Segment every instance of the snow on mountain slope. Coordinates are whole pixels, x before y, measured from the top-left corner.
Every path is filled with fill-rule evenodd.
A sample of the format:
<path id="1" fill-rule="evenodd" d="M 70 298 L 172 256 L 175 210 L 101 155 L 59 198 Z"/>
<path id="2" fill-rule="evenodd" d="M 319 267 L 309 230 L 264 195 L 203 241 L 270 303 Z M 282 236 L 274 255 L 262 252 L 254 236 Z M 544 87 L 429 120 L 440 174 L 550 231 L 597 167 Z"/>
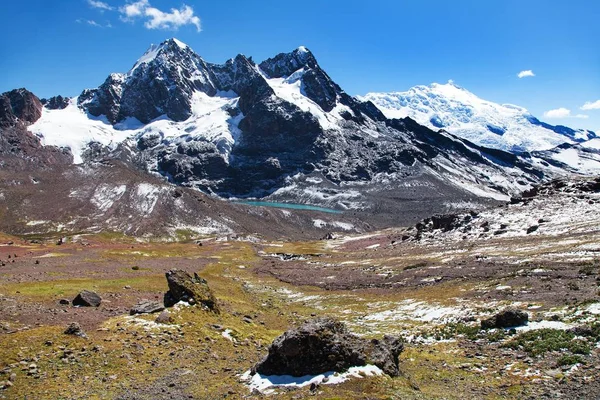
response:
<path id="1" fill-rule="evenodd" d="M 82 154 L 91 142 L 96 142 L 108 147 L 113 147 L 127 138 L 131 132 L 117 130 L 103 117 L 92 117 L 81 110 L 77 105 L 77 98 L 73 98 L 65 109 L 51 110 L 43 108 L 41 118 L 29 127 L 29 131 L 38 136 L 43 144 L 70 148 L 75 164 L 83 163 Z"/>
<path id="2" fill-rule="evenodd" d="M 338 102 L 335 108 L 329 112 L 324 111 L 317 103 L 309 98 L 304 91 L 302 85 L 302 77 L 306 72 L 306 68 L 300 68 L 289 76 L 285 76 L 280 78 L 271 78 L 259 69 L 259 71 L 269 85 L 274 91 L 276 96 L 297 106 L 303 111 L 308 112 L 314 115 L 323 129 L 335 129 L 339 128 L 338 123 L 343 120 L 340 114 L 342 112 L 352 112 L 349 108 Z M 299 50 L 308 51 L 302 46 Z"/>
<path id="3" fill-rule="evenodd" d="M 508 104 L 502 105 L 481 99 L 467 90 L 450 82 L 446 84 L 433 84 L 429 86 L 416 86 L 405 92 L 381 93 L 370 93 L 360 99 L 372 101 L 389 118 L 400 118 L 409 117 L 421 124 L 435 130 L 443 129 L 482 146 L 516 152 L 542 150 L 550 149 L 564 143 L 580 142 L 596 137 L 594 132 L 583 130 L 574 130 L 567 127 L 545 124 L 534 117 L 524 108 Z"/>
<path id="4" fill-rule="evenodd" d="M 76 165 L 83 162 L 83 154 L 91 143 L 98 143 L 112 149 L 125 140 L 151 136 L 157 136 L 162 141 L 175 144 L 192 139 L 201 139 L 215 144 L 226 160 L 239 132 L 237 125 L 244 115 L 231 116 L 227 113 L 227 109 L 234 106 L 238 100 L 235 93 L 219 93 L 212 97 L 200 92 L 194 92 L 192 99 L 192 117 L 182 122 L 175 122 L 164 116 L 158 118 L 145 125 L 132 117 L 114 125 L 110 124 L 104 116 L 94 117 L 77 106 L 77 98 L 71 99 L 67 108 L 54 110 L 43 109 L 41 118 L 28 128 L 33 133 L 38 136 L 43 144 L 70 148 Z"/>

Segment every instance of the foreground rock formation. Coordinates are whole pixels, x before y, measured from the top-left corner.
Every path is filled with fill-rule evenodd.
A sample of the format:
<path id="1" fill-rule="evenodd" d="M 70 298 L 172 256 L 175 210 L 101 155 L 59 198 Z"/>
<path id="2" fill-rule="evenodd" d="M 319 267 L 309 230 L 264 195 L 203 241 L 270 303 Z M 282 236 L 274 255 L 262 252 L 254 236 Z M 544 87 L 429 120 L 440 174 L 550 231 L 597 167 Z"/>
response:
<path id="1" fill-rule="evenodd" d="M 504 328 L 511 328 L 525 325 L 528 323 L 529 317 L 527 313 L 523 311 L 515 309 L 506 309 L 491 317 L 485 320 L 481 320 L 481 326 L 483 329 Z"/>
<path id="2" fill-rule="evenodd" d="M 329 319 L 318 319 L 304 323 L 300 327 L 289 330 L 275 340 L 269 348 L 269 355 L 253 367 L 253 372 L 265 375 L 288 375 L 295 376 L 316 375 L 331 371 L 342 372 L 353 366 L 375 365 L 391 376 L 399 376 L 398 357 L 403 349 L 403 344 L 399 338 L 386 336 L 381 340 L 374 339 L 370 340 L 364 339 L 349 332 L 344 323 Z"/>
<path id="3" fill-rule="evenodd" d="M 218 313 L 219 310 L 216 299 L 212 291 L 209 287 L 206 280 L 200 277 L 195 272 L 193 277 L 185 271 L 176 269 L 166 272 L 166 278 L 169 286 L 169 290 L 164 297 L 164 303 L 166 307 L 170 307 L 181 301 L 187 302 L 191 304 L 199 304 L 209 310 Z"/>

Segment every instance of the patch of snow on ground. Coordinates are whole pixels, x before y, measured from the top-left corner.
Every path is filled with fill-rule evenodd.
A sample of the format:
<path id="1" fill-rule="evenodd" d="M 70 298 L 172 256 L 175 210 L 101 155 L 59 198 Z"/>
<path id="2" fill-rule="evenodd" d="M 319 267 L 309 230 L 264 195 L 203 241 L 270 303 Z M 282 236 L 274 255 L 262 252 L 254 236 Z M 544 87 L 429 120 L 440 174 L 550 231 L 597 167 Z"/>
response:
<path id="1" fill-rule="evenodd" d="M 28 226 L 34 226 L 46 224 L 50 223 L 50 221 L 42 220 L 31 220 L 33 221 L 29 221 L 25 224 Z"/>
<path id="2" fill-rule="evenodd" d="M 375 365 L 367 365 L 366 366 L 354 367 L 349 368 L 346 372 L 341 373 L 333 372 L 328 372 L 317 375 L 309 375 L 301 377 L 295 377 L 287 375 L 277 375 L 269 376 L 257 374 L 253 375 L 248 371 L 241 375 L 241 380 L 245 382 L 249 386 L 250 391 L 257 390 L 264 393 L 272 393 L 274 388 L 283 387 L 294 387 L 296 388 L 308 386 L 312 384 L 338 384 L 354 378 L 362 378 L 366 376 L 378 376 L 383 375 L 383 371 Z"/>
<path id="3" fill-rule="evenodd" d="M 527 325 L 514 328 L 518 332 L 525 332 L 534 330 L 545 329 L 547 328 L 550 329 L 566 330 L 571 328 L 575 325 L 565 323 L 560 321 L 540 321 L 538 322 L 529 322 Z"/>
<path id="4" fill-rule="evenodd" d="M 222 336 L 227 339 L 231 341 L 231 342 L 235 342 L 235 340 L 231 334 L 233 331 L 230 329 L 226 329 L 222 332 Z"/>
<path id="5" fill-rule="evenodd" d="M 322 228 L 326 226 L 327 224 L 327 222 L 320 219 L 314 219 L 313 221 L 313 225 L 318 228 Z"/>
<path id="6" fill-rule="evenodd" d="M 112 205 L 122 197 L 126 190 L 126 185 L 120 185 L 116 186 L 107 184 L 102 184 L 97 187 L 91 199 L 90 200 L 100 211 L 105 212 L 112 207 Z"/>
<path id="7" fill-rule="evenodd" d="M 137 210 L 147 216 L 151 214 L 158 200 L 158 196 L 160 191 L 160 188 L 154 185 L 149 184 L 145 183 L 142 183 L 137 186 L 136 192 L 137 196 L 137 201 L 134 203 Z"/>
<path id="8" fill-rule="evenodd" d="M 436 304 L 431 304 L 421 301 L 417 301 L 410 298 L 399 303 L 396 308 L 366 315 L 363 319 L 367 321 L 377 322 L 386 321 L 415 320 L 423 322 L 436 322 L 440 323 L 452 321 L 458 316 L 464 316 L 466 312 L 471 311 L 470 309 L 464 306 L 451 307 L 443 306 Z"/>

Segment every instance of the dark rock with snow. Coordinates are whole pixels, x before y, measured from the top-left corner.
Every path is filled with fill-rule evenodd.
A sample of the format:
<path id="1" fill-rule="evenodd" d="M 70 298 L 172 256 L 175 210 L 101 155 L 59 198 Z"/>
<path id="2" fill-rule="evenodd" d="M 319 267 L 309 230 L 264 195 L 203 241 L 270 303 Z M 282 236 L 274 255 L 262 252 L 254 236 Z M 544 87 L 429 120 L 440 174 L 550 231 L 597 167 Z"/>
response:
<path id="1" fill-rule="evenodd" d="M 181 301 L 187 302 L 191 304 L 198 304 L 211 311 L 219 313 L 217 301 L 212 291 L 208 285 L 207 281 L 197 275 L 195 272 L 193 276 L 182 270 L 174 269 L 167 272 L 166 275 L 169 290 L 164 297 L 164 305 L 169 308 Z"/>
<path id="2" fill-rule="evenodd" d="M 46 98 L 40 100 L 42 105 L 46 108 L 52 110 L 56 110 L 63 109 L 67 107 L 70 101 L 70 98 L 61 96 L 62 95 L 60 95 L 45 99 Z"/>
<path id="3" fill-rule="evenodd" d="M 159 312 L 164 310 L 164 305 L 158 302 L 150 300 L 142 300 L 130 309 L 130 315 L 142 314 L 146 314 Z"/>
<path id="4" fill-rule="evenodd" d="M 73 306 L 92 307 L 98 307 L 101 303 L 102 299 L 97 293 L 90 291 L 84 290 L 75 297 L 72 302 Z"/>
<path id="5" fill-rule="evenodd" d="M 506 309 L 495 315 L 485 320 L 481 320 L 481 325 L 482 329 L 507 328 L 522 326 L 527 324 L 529 319 L 529 315 L 525 312 L 520 310 L 514 309 Z"/>
<path id="6" fill-rule="evenodd" d="M 296 376 L 315 375 L 332 371 L 342 372 L 353 366 L 375 365 L 391 376 L 399 376 L 398 358 L 403 349 L 403 342 L 397 338 L 386 336 L 381 340 L 367 340 L 349 332 L 343 323 L 330 319 L 318 319 L 305 323 L 297 328 L 289 330 L 275 340 L 269 348 L 269 354 L 253 367 L 253 372 L 265 375 L 289 375 Z"/>
<path id="7" fill-rule="evenodd" d="M 415 226 L 418 232 L 429 232 L 435 230 L 440 230 L 443 232 L 447 232 L 455 229 L 461 226 L 472 219 L 471 215 L 463 216 L 452 214 L 439 214 L 425 219 L 419 223 Z"/>

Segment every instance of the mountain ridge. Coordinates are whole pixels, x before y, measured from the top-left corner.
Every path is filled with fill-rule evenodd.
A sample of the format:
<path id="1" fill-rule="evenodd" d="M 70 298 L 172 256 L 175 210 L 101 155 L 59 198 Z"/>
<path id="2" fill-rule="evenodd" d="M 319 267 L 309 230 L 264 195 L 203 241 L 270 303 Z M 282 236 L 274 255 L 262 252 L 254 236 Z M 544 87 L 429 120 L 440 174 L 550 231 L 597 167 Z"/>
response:
<path id="1" fill-rule="evenodd" d="M 428 86 L 420 85 L 411 88 L 405 92 L 371 93 L 359 98 L 373 101 L 388 118 L 411 117 L 421 124 L 435 130 L 444 129 L 477 144 L 513 152 L 548 150 L 564 143 L 578 143 L 597 137 L 594 132 L 580 129 L 578 130 L 559 125 L 555 126 L 542 122 L 531 114 L 527 109 L 513 104 L 499 104 L 479 98 L 471 92 L 450 81 L 445 84 L 434 83 Z"/>
<path id="2" fill-rule="evenodd" d="M 70 99 L 53 98 L 44 100 L 40 118 L 26 128 L 45 144 L 72 150 L 74 164 L 83 165 L 104 160 L 116 160 L 176 184 L 224 198 L 260 198 L 264 200 L 318 205 L 354 213 L 368 211 L 372 222 L 383 225 L 402 220 L 400 214 L 426 215 L 433 209 L 453 209 L 458 205 L 504 201 L 540 182 L 559 175 L 576 173 L 581 157 L 570 164 L 554 159 L 558 154 L 543 152 L 518 155 L 478 145 L 448 132 L 428 129 L 410 118 L 388 119 L 371 101 L 362 101 L 347 94 L 320 66 L 310 50 L 300 47 L 288 53 L 281 53 L 259 63 L 241 54 L 221 64 L 207 63 L 187 45 L 171 39 L 150 49 L 135 62 L 128 73 L 110 75 L 98 88 L 84 90 L 80 96 Z M 589 169 L 600 168 L 600 163 L 595 160 L 598 150 L 591 149 L 584 161 Z M 580 149 L 560 149 L 563 160 L 573 161 L 572 152 L 582 153 Z"/>

